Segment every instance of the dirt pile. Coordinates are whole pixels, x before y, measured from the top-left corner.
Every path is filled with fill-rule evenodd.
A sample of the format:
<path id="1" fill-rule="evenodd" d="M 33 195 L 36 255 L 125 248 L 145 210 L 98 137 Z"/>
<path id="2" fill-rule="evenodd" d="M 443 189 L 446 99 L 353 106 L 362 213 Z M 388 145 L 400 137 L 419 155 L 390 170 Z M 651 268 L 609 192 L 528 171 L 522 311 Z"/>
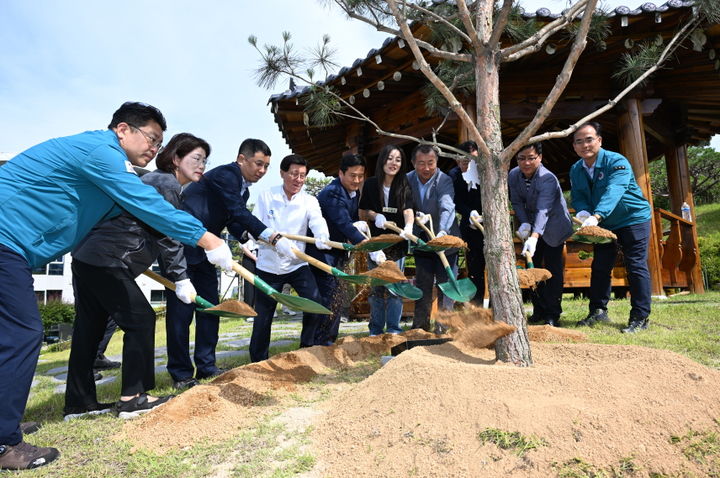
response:
<path id="1" fill-rule="evenodd" d="M 520 288 L 530 288 L 534 289 L 538 283 L 549 279 L 552 275 L 547 269 L 539 268 L 534 268 L 532 269 L 518 269 L 517 272 Z"/>
<path id="2" fill-rule="evenodd" d="M 455 236 L 449 235 L 434 238 L 426 243 L 430 246 L 433 246 L 449 248 L 467 248 L 467 243 L 460 238 Z"/>
<path id="3" fill-rule="evenodd" d="M 589 236 L 601 238 L 607 238 L 615 240 L 617 237 L 614 233 L 606 229 L 602 228 L 598 226 L 585 226 L 580 228 L 576 230 L 575 234 L 579 236 Z"/>
<path id="4" fill-rule="evenodd" d="M 407 279 L 404 274 L 399 268 L 395 262 L 390 260 L 386 260 L 375 268 L 360 274 L 362 275 L 380 279 L 392 283 L 403 281 Z"/>
<path id="5" fill-rule="evenodd" d="M 515 331 L 516 328 L 503 322 L 495 322 L 492 316 L 492 312 L 488 309 L 470 305 L 466 305 L 463 309 L 456 311 L 440 311 L 436 316 L 437 321 L 449 328 L 449 334 L 456 341 L 471 347 L 478 348 L 483 348 L 491 346 L 500 338 L 508 335 Z"/>
<path id="6" fill-rule="evenodd" d="M 214 311 L 229 312 L 229 313 L 244 317 L 253 317 L 257 315 L 256 311 L 252 307 L 246 303 L 238 300 L 226 300 L 215 306 L 208 309 L 208 311 Z"/>
<path id="7" fill-rule="evenodd" d="M 325 403 L 326 414 L 314 422 L 314 445 L 319 461 L 315 476 L 389 477 L 406 476 L 443 477 L 495 476 L 512 477 L 579 476 L 616 476 L 609 471 L 630 464 L 640 472 L 621 476 L 650 476 L 653 472 L 666 476 L 711 476 L 703 465 L 685 458 L 682 446 L 670 442 L 671 436 L 684 436 L 691 430 L 719 429 L 714 420 L 720 417 L 720 373 L 671 352 L 638 347 L 579 344 L 533 344 L 534 367 L 524 368 L 494 364 L 494 352 L 464 346 L 455 341 L 436 346 L 415 348 L 398 355 L 376 373 Z M 520 456 L 513 450 L 503 450 L 478 438 L 480 433 L 491 428 L 537 437 L 547 443 Z M 577 459 L 606 474 L 567 474 Z"/>

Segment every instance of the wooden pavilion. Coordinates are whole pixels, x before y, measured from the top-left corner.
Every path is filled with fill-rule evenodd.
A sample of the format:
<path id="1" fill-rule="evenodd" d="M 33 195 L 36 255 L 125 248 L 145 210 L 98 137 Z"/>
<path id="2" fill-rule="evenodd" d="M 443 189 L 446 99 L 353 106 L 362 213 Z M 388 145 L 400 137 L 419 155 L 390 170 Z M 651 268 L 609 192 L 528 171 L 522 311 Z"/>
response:
<path id="1" fill-rule="evenodd" d="M 720 24 L 695 31 L 673 58 L 645 84 L 597 119 L 603 126 L 603 147 L 620 152 L 630 160 L 639 184 L 652 205 L 648 168 L 648 162 L 664 158 L 670 187 L 671 211 L 654 208 L 653 229 L 649 259 L 654 295 L 663 296 L 665 288 L 677 288 L 700 292 L 704 291 L 694 221 L 681 218 L 681 205 L 686 202 L 694 209 L 688 169 L 687 146 L 705 142 L 720 131 Z M 610 35 L 599 43 L 589 42 L 562 97 L 540 131 L 562 130 L 606 103 L 624 88 L 613 76 L 622 54 L 645 42 L 665 45 L 692 12 L 693 1 L 672 0 L 660 6 L 647 2 L 636 10 L 618 6 L 609 16 Z M 346 99 L 388 131 L 429 138 L 442 121 L 442 117 L 426 112 L 422 90 L 427 83 L 404 40 L 392 36 L 383 45 L 326 80 Z M 371 126 L 365 122 L 345 120 L 333 127 L 323 128 L 310 125 L 299 98 L 306 89 L 295 88 L 273 96 L 269 100 L 275 120 L 292 151 L 307 158 L 312 167 L 329 175 L 336 174 L 341 153 L 352 150 L 371 158 L 370 175 L 374 166 L 374 157 L 385 144 L 394 143 L 408 151 L 415 145 L 375 134 Z M 543 51 L 502 66 L 500 95 L 503 140 L 507 145 L 530 120 L 555 81 L 569 50 L 571 40 L 558 33 L 548 41 Z M 557 174 L 565 190 L 569 188 L 568 171 L 577 159 L 568 138 L 544 143 L 543 163 Z M 589 286 L 590 262 L 582 252 L 588 246 L 567 242 L 565 288 L 580 288 Z M 441 141 L 451 144 L 465 140 L 468 135 L 456 117 L 450 116 L 437 135 Z M 613 286 L 623 289 L 628 283 L 620 260 L 613 273 Z M 544 23 L 559 17 L 545 8 L 527 16 Z M 453 165 L 451 160 L 441 160 L 440 167 L 446 171 Z M 464 107 L 473 115 L 474 107 L 472 97 Z M 437 61 L 428 56 L 431 65 Z"/>

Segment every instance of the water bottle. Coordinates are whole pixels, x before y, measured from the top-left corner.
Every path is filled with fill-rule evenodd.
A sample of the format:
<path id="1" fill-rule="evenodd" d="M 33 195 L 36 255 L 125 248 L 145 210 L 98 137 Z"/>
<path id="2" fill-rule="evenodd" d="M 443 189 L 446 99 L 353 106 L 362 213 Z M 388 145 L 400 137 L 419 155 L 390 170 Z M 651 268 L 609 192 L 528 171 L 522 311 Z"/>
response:
<path id="1" fill-rule="evenodd" d="M 690 207 L 687 202 L 683 202 L 682 206 L 681 207 L 681 214 L 682 218 L 690 222 L 692 222 L 692 217 Z"/>

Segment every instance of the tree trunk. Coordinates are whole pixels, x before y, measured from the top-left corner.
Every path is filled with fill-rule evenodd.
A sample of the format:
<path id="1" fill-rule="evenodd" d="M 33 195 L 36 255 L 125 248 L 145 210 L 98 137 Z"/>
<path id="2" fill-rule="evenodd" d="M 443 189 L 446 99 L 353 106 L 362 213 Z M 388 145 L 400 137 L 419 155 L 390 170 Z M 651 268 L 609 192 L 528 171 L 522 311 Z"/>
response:
<path id="1" fill-rule="evenodd" d="M 488 2 L 478 9 L 478 34 L 485 46 L 482 54 L 476 56 L 475 72 L 476 80 L 477 127 L 490 151 L 490 157 L 480 157 L 478 163 L 485 232 L 485 254 L 490 296 L 494 318 L 517 327 L 514 333 L 496 342 L 496 355 L 498 360 L 521 366 L 532 366 L 532 359 L 521 295 L 515 265 L 516 261 L 508 212 L 509 204 L 507 178 L 509 162 L 501 159 L 500 153 L 503 149 L 501 131 L 499 96 L 499 57 L 496 45 L 487 45 L 492 28 L 493 2 Z"/>

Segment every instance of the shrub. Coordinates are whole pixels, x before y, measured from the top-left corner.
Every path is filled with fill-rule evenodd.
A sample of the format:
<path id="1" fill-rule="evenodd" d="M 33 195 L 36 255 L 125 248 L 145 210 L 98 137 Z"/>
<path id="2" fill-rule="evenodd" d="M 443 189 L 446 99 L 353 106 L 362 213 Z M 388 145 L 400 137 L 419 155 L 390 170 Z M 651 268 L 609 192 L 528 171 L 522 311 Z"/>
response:
<path id="1" fill-rule="evenodd" d="M 61 323 L 73 323 L 75 316 L 75 312 L 74 305 L 60 301 L 56 300 L 52 301 L 49 301 L 45 304 L 38 304 L 38 305 L 44 328 L 47 329 L 52 326 Z"/>
<path id="2" fill-rule="evenodd" d="M 720 234 L 714 234 L 698 238 L 702 267 L 707 277 L 708 284 L 711 289 L 720 289 Z"/>

